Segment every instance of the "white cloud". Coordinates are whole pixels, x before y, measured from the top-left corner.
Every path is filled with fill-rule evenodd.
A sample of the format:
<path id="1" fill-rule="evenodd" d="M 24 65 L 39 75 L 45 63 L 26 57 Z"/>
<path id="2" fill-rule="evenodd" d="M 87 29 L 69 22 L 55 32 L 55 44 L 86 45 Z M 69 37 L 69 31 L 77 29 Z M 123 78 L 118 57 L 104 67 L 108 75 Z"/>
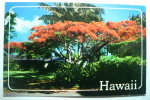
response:
<path id="1" fill-rule="evenodd" d="M 23 18 L 18 18 L 17 16 L 16 21 L 17 25 L 15 25 L 16 32 L 20 34 L 24 34 L 29 33 L 31 28 L 35 26 L 42 25 L 44 24 L 43 21 L 39 20 L 38 21 L 39 17 L 37 16 L 35 17 L 34 18 L 34 19 L 30 21 L 31 20 L 26 20 L 22 17 Z"/>

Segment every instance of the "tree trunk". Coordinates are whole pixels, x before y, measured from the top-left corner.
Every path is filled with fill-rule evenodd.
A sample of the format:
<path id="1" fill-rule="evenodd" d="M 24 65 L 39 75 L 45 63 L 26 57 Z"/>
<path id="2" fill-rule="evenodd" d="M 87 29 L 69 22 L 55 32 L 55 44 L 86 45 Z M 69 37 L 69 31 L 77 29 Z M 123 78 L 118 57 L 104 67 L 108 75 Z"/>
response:
<path id="1" fill-rule="evenodd" d="M 85 67 L 88 63 L 88 62 L 92 61 L 97 57 L 100 55 L 98 54 L 100 49 L 101 49 L 109 43 L 110 42 L 106 42 L 102 44 L 98 43 L 94 45 L 91 49 L 85 52 L 82 53 L 84 53 L 81 59 L 82 62 L 81 63 L 80 62 L 81 66 Z M 80 60 L 79 59 L 79 61 L 80 61 Z"/>
<path id="2" fill-rule="evenodd" d="M 80 43 L 78 43 L 78 60 L 81 56 L 81 50 Z"/>
<path id="3" fill-rule="evenodd" d="M 67 54 L 68 62 L 71 63 L 72 63 L 72 53 L 71 48 L 69 43 L 67 46 Z"/>

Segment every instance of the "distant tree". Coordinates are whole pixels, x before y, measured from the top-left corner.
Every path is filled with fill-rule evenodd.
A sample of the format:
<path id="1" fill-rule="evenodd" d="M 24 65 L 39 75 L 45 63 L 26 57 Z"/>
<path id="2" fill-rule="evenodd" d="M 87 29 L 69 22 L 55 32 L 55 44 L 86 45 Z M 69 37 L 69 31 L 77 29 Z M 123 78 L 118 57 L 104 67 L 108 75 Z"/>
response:
<path id="1" fill-rule="evenodd" d="M 42 20 L 47 24 L 52 24 L 59 21 L 63 22 L 66 21 L 80 21 L 90 23 L 88 22 L 95 21 L 101 21 L 103 20 L 102 15 L 103 13 L 104 15 L 104 9 L 100 8 L 91 8 L 96 6 L 93 6 L 95 5 L 84 3 L 52 3 L 57 7 L 52 7 L 52 5 L 49 5 L 45 3 L 39 3 L 40 7 L 50 12 L 50 14 L 48 15 L 44 15 L 39 19 Z"/>

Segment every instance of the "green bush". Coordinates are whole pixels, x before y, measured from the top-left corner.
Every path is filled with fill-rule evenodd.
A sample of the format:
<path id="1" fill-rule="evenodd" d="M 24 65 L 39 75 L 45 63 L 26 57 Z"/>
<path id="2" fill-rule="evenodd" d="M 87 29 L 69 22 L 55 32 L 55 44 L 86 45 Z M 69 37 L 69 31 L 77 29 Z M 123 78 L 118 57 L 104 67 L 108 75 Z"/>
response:
<path id="1" fill-rule="evenodd" d="M 12 60 L 10 60 L 9 63 L 9 70 L 12 71 L 22 71 L 24 69 L 22 68 L 21 68 L 19 64 Z M 8 67 L 8 66 L 7 65 L 7 67 Z"/>
<path id="2" fill-rule="evenodd" d="M 63 85 L 70 86 L 72 85 L 79 84 L 80 88 L 98 88 L 99 86 L 99 81 L 104 81 L 108 80 L 115 83 L 124 82 L 129 82 L 132 80 L 140 80 L 141 68 L 141 59 L 138 57 L 133 57 L 129 56 L 122 58 L 121 58 L 114 56 L 101 56 L 100 60 L 99 61 L 88 64 L 87 66 L 83 68 L 82 66 L 69 64 L 67 63 L 62 63 L 61 67 L 56 71 L 56 78 L 59 83 Z M 145 67 L 145 63 L 143 60 L 142 62 L 142 64 L 143 62 Z"/>
<path id="3" fill-rule="evenodd" d="M 8 70 L 8 57 L 6 56 L 4 56 L 4 67 L 3 65 L 4 71 L 6 71 Z"/>
<path id="4" fill-rule="evenodd" d="M 108 45 L 107 48 L 108 52 L 112 54 L 113 55 L 120 56 L 118 57 L 132 56 L 137 57 L 141 57 L 141 53 L 142 51 L 141 50 L 143 49 L 143 58 L 146 59 L 146 38 L 142 39 L 144 40 L 139 39 L 134 41 L 128 41 L 117 43 L 113 43 Z"/>
<path id="5" fill-rule="evenodd" d="M 9 63 L 9 69 L 12 71 L 43 71 L 44 70 L 44 66 L 45 62 L 44 61 L 32 60 L 10 60 Z"/>
<path id="6" fill-rule="evenodd" d="M 70 64 L 65 62 L 61 62 L 61 68 L 60 66 L 56 72 L 56 82 L 57 82 L 64 87 L 71 87 L 74 86 L 77 82 L 78 84 L 78 80 L 81 73 L 80 74 L 81 70 L 81 69 L 82 68 L 77 65 Z"/>
<path id="7" fill-rule="evenodd" d="M 45 71 L 48 72 L 56 72 L 57 69 L 61 67 L 62 63 L 61 61 L 49 61 L 51 62 L 46 62 L 48 65 L 46 69 L 45 67 Z"/>
<path id="8" fill-rule="evenodd" d="M 94 62 L 88 65 L 83 71 L 84 73 L 82 75 L 80 83 L 80 86 L 84 88 L 85 87 L 99 87 L 99 81 L 104 81 L 108 80 L 115 83 L 126 82 L 130 82 L 132 80 L 140 80 L 141 69 L 141 59 L 138 57 L 134 57 L 128 56 L 124 58 L 121 58 L 113 56 L 102 56 L 98 62 Z M 142 62 L 144 65 L 145 66 L 145 62 Z"/>
<path id="9" fill-rule="evenodd" d="M 20 63 L 19 65 L 16 61 L 9 59 L 9 68 L 8 65 L 8 57 L 6 56 L 4 56 L 4 71 L 8 71 L 8 67 L 10 71 L 22 71 L 24 69 L 20 68 Z"/>
<path id="10" fill-rule="evenodd" d="M 55 72 L 57 69 L 58 68 L 60 67 L 61 62 L 57 61 L 51 61 L 47 62 L 40 60 L 11 60 L 10 58 L 9 63 L 9 70 L 12 71 L 31 71 L 44 72 L 42 73 L 49 72 Z M 4 70 L 8 70 L 8 61 L 5 57 L 4 64 Z M 47 66 L 44 65 L 48 64 L 47 65 Z"/>

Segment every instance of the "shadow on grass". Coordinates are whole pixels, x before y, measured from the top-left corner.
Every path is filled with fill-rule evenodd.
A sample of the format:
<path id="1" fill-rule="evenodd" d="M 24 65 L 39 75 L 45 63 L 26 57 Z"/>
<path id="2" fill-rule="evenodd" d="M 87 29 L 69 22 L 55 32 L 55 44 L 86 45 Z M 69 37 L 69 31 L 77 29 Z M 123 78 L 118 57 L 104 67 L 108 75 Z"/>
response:
<path id="1" fill-rule="evenodd" d="M 35 90 L 33 89 L 38 90 L 48 90 L 53 89 L 57 88 L 55 89 L 59 89 L 63 88 L 62 86 L 58 84 L 55 80 L 55 73 L 43 73 L 45 74 L 34 72 L 24 72 L 20 73 L 18 72 L 14 72 L 10 74 L 9 79 L 9 84 L 8 82 L 8 78 L 6 74 L 6 72 L 4 76 L 5 76 L 4 79 L 4 88 L 10 89 L 8 87 L 8 83 L 10 87 L 10 88 L 15 89 L 28 89 L 32 90 L 30 89 Z"/>

